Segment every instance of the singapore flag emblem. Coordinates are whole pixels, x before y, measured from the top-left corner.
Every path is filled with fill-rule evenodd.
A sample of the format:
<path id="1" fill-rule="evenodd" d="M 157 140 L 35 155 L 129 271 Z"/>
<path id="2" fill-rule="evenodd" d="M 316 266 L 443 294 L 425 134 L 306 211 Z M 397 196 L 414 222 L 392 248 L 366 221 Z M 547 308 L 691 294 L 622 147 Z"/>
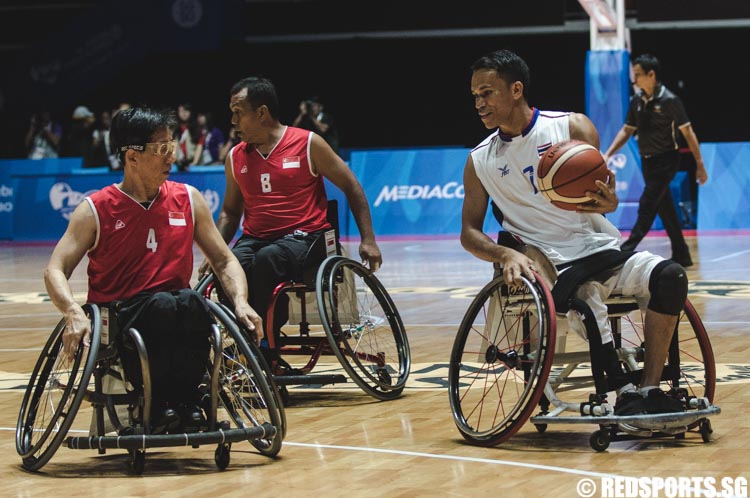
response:
<path id="1" fill-rule="evenodd" d="M 168 214 L 169 218 L 169 224 L 172 226 L 186 226 L 186 222 L 185 218 L 184 213 L 178 212 L 171 212 L 171 210 Z"/>

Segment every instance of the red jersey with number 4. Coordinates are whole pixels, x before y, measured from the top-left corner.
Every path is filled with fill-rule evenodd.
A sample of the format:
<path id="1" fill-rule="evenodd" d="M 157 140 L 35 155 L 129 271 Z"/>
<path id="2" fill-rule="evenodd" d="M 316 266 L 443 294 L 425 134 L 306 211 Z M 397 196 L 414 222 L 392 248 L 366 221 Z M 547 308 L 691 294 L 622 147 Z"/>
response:
<path id="1" fill-rule="evenodd" d="M 109 186 L 86 198 L 96 217 L 97 231 L 95 243 L 88 253 L 89 260 L 88 269 L 89 286 L 88 303 L 108 303 L 115 300 L 123 300 L 142 292 L 173 291 L 189 287 L 193 269 L 193 244 L 194 222 L 192 201 L 187 185 L 166 180 L 155 198 L 147 208 L 114 185 Z"/>
<path id="2" fill-rule="evenodd" d="M 323 177 L 313 172 L 309 157 L 312 132 L 294 127 L 287 127 L 280 141 L 265 158 L 255 147 L 242 142 L 231 150 L 231 165 L 234 177 L 242 193 L 244 201 L 243 233 L 257 238 L 274 240 L 299 230 L 310 232 L 330 228 L 327 218 L 327 199 Z"/>

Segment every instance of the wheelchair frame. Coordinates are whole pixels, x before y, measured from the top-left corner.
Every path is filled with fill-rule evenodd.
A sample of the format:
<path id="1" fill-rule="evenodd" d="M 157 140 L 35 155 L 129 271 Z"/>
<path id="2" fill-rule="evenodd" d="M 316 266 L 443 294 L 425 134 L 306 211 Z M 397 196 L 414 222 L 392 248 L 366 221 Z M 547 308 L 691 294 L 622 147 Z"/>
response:
<path id="1" fill-rule="evenodd" d="M 688 299 L 678 321 L 662 376 L 662 383 L 683 401 L 686 412 L 624 416 L 614 416 L 612 407 L 607 401 L 607 393 L 618 386 L 610 386 L 597 355 L 601 342 L 593 314 L 584 302 L 574 302 L 571 308 L 585 315 L 591 312 L 586 331 L 590 351 L 567 352 L 556 350 L 557 318 L 550 290 L 538 274 L 535 283 L 524 277 L 522 286 L 505 285 L 502 275 L 495 278 L 480 291 L 469 306 L 457 333 L 450 359 L 449 384 L 450 405 L 457 428 L 464 438 L 475 445 L 491 446 L 504 442 L 516 433 L 529 418 L 540 433 L 553 423 L 596 424 L 600 427 L 590 437 L 590 446 L 597 451 L 604 451 L 612 440 L 665 436 L 684 437 L 687 431 L 698 428 L 704 442 L 708 442 L 712 431 L 709 416 L 721 413 L 713 404 L 716 377 L 714 357 L 708 337 L 699 316 Z M 643 353 L 642 316 L 634 298 L 613 295 L 607 302 L 618 357 L 630 381 L 637 385 L 640 378 Z M 566 402 L 558 398 L 558 393 L 592 388 L 596 391 L 582 400 Z M 591 376 L 579 375 L 579 366 L 590 364 Z M 531 416 L 538 406 L 539 415 Z"/>
<path id="2" fill-rule="evenodd" d="M 217 445 L 214 456 L 218 469 L 225 469 L 229 463 L 232 442 L 250 441 L 261 454 L 273 457 L 280 451 L 285 427 L 284 406 L 277 405 L 271 378 L 264 372 L 265 361 L 254 346 L 247 343 L 228 310 L 222 305 L 208 301 L 208 305 L 216 323 L 212 326 L 210 359 L 205 378 L 209 385 L 210 407 L 207 411 L 208 431 L 157 435 L 150 434 L 150 398 L 151 386 L 147 351 L 138 331 L 133 327 L 127 331 L 136 346 L 141 363 L 143 382 L 142 390 L 136 389 L 120 394 L 105 393 L 103 387 L 105 377 L 124 383 L 119 357 L 108 329 L 102 327 L 102 314 L 98 305 L 88 304 L 82 306 L 92 323 L 91 343 L 88 348 L 81 343 L 72 361 L 63 354 L 62 337 L 66 324 L 64 318 L 58 323 L 48 340 L 34 368 L 21 405 L 16 430 L 16 447 L 25 469 L 36 472 L 49 461 L 62 443 L 73 449 L 96 449 L 101 455 L 111 448 L 127 449 L 130 457 L 129 464 L 134 473 L 141 474 L 145 466 L 145 449 L 156 447 Z M 84 399 L 92 404 L 96 420 L 96 435 L 83 437 L 66 437 Z M 219 405 L 225 410 L 232 422 L 216 420 Z M 105 412 L 117 435 L 105 435 Z M 121 421 L 116 406 L 127 406 L 127 421 Z"/>
<path id="3" fill-rule="evenodd" d="M 275 382 L 279 387 L 283 398 L 288 399 L 287 385 L 321 385 L 346 382 L 346 376 L 339 374 L 315 374 L 311 373 L 322 356 L 334 355 L 350 378 L 368 394 L 379 400 L 395 399 L 403 392 L 410 369 L 410 354 L 407 336 L 397 308 L 381 283 L 365 266 L 341 255 L 335 254 L 326 258 L 320 265 L 313 281 L 303 278 L 301 282 L 289 281 L 280 283 L 274 290 L 267 313 L 267 338 L 272 357 L 269 361 Z M 269 331 L 274 330 L 274 311 L 280 296 L 287 293 L 294 293 L 300 298 L 301 314 L 298 334 L 283 334 L 277 339 Z M 323 333 L 311 333 L 310 323 L 307 319 L 306 296 L 314 292 Z M 209 273 L 196 285 L 196 290 L 207 297 L 211 297 L 214 289 L 214 275 Z M 309 360 L 300 368 L 290 372 L 285 361 L 280 358 L 287 355 L 308 356 Z M 354 282 L 355 289 L 348 294 L 357 300 L 354 309 L 344 296 L 346 283 Z"/>

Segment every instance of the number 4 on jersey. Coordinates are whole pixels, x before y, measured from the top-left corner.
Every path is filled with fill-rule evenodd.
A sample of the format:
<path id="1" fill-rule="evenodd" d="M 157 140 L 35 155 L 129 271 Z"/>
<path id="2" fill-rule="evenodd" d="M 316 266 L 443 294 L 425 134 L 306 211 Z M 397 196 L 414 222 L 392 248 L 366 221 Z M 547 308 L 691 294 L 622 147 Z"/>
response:
<path id="1" fill-rule="evenodd" d="M 146 243 L 146 247 L 155 253 L 157 249 L 157 243 L 155 234 L 155 230 L 152 228 L 150 228 L 148 234 Z"/>

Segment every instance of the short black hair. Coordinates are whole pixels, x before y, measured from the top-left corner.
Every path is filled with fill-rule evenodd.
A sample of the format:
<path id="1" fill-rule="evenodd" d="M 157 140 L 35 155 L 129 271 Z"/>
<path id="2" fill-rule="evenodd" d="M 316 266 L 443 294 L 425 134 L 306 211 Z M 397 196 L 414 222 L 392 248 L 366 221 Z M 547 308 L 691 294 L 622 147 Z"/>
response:
<path id="1" fill-rule="evenodd" d="M 657 81 L 661 81 L 659 77 L 661 69 L 661 65 L 659 61 L 655 56 L 651 54 L 646 53 L 638 56 L 633 60 L 633 65 L 640 65 L 644 72 L 647 73 L 653 70 Z"/>
<path id="2" fill-rule="evenodd" d="M 124 152 L 119 148 L 129 145 L 144 145 L 152 140 L 153 135 L 160 130 L 167 128 L 171 132 L 176 127 L 177 121 L 173 110 L 168 109 L 162 110 L 157 110 L 147 107 L 134 107 L 117 112 L 113 118 L 110 129 L 110 139 L 111 149 L 116 152 L 121 162 L 125 164 Z"/>
<path id="3" fill-rule="evenodd" d="M 509 84 L 519 80 L 523 85 L 523 96 L 528 102 L 528 90 L 530 87 L 530 70 L 526 62 L 519 56 L 510 50 L 502 49 L 486 54 L 475 61 L 470 68 L 472 72 L 485 69 L 493 70 L 497 72 L 499 76 Z"/>
<path id="4" fill-rule="evenodd" d="M 278 119 L 279 111 L 279 102 L 274 84 L 268 78 L 252 76 L 244 78 L 235 83 L 231 88 L 230 93 L 230 98 L 245 89 L 247 89 L 247 100 L 255 110 L 263 104 L 267 107 L 272 118 Z"/>

